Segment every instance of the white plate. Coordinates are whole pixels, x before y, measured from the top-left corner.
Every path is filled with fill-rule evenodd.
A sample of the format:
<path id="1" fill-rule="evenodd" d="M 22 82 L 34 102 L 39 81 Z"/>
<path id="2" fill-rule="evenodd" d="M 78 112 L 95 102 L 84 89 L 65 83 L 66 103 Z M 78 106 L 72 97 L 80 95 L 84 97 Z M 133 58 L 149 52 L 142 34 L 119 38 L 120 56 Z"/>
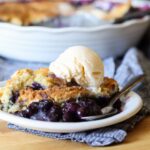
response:
<path id="1" fill-rule="evenodd" d="M 24 118 L 13 115 L 2 111 L 0 111 L 0 119 L 19 126 L 31 129 L 40 130 L 38 131 L 55 132 L 61 133 L 76 132 L 83 131 L 93 129 L 100 128 L 116 124 L 125 120 L 126 120 L 134 115 L 142 108 L 143 104 L 142 100 L 139 95 L 138 95 L 134 92 L 130 92 L 125 98 L 125 104 L 122 112 L 118 114 L 108 118 L 92 121 L 84 122 L 80 122 L 72 123 L 74 122 L 69 123 L 57 122 L 52 122 L 38 121 Z M 4 82 L 2 82 L 1 81 L 0 86 L 4 86 Z"/>

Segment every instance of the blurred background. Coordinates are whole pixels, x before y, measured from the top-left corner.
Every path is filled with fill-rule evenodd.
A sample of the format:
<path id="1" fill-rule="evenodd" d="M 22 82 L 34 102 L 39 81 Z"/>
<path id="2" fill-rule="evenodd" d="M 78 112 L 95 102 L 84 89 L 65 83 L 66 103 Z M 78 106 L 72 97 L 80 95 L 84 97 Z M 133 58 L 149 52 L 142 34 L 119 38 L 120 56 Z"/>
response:
<path id="1" fill-rule="evenodd" d="M 6 63 L 5 60 L 18 64 L 25 61 L 28 62 L 48 63 L 55 59 L 61 53 L 70 46 L 77 45 L 85 45 L 95 50 L 102 58 L 113 57 L 115 58 L 122 57 L 129 48 L 136 47 L 144 53 L 146 57 L 150 58 L 150 0 L 0 0 L 0 51 L 1 61 Z"/>

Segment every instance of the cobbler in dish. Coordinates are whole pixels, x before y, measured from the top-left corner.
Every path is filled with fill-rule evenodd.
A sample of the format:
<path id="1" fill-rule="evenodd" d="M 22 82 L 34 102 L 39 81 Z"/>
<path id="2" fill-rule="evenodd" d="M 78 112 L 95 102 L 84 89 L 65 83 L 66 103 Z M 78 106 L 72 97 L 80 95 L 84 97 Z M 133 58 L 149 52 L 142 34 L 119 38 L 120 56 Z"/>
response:
<path id="1" fill-rule="evenodd" d="M 22 69 L 17 71 L 12 75 L 11 79 L 7 81 L 6 85 L 0 89 L 0 102 L 1 110 L 23 117 L 36 120 L 49 121 L 56 121 L 71 122 L 82 121 L 81 117 L 101 114 L 101 109 L 109 104 L 110 98 L 115 95 L 119 91 L 119 87 L 117 82 L 113 79 L 107 77 L 103 77 L 103 66 L 102 62 L 97 54 L 93 51 L 83 46 L 75 46 L 68 49 L 58 57 L 55 61 L 51 63 L 49 68 L 41 68 L 37 70 L 26 69 Z M 113 106 L 118 109 L 119 113 L 121 109 L 121 103 L 119 99 Z"/>
<path id="2" fill-rule="evenodd" d="M 53 0 L 49 1 L 49 0 L 17 0 L 14 2 L 6 2 L 0 3 L 0 21 L 3 22 L 7 22 L 12 23 L 17 25 L 28 26 L 37 26 L 58 27 L 80 26 L 82 26 L 82 23 L 78 23 L 83 21 L 88 15 L 89 19 L 91 16 L 96 22 L 96 19 L 99 23 L 107 23 L 107 24 L 119 22 L 121 18 L 129 19 L 127 18 L 131 19 L 132 18 L 127 16 L 133 12 L 140 12 L 144 10 L 140 10 L 142 9 L 132 7 L 131 2 L 131 0 L 126 1 L 128 2 L 122 3 L 117 3 L 109 1 L 95 0 L 56 0 L 58 1 Z M 131 17 L 133 18 L 139 18 L 135 14 Z M 149 12 L 145 12 L 145 15 L 149 15 Z M 93 21 L 91 20 L 87 20 L 91 22 Z"/>

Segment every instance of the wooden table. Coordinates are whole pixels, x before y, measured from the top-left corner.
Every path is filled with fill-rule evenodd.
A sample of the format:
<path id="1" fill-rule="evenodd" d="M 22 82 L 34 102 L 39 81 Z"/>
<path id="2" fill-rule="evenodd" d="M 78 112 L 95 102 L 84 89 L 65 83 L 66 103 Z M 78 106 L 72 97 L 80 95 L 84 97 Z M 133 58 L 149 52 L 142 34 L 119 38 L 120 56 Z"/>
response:
<path id="1" fill-rule="evenodd" d="M 69 141 L 57 140 L 41 137 L 17 131 L 12 130 L 7 128 L 6 125 L 7 125 L 6 122 L 0 121 L 0 150 L 30 150 L 28 149 L 35 150 L 89 150 L 93 149 L 110 150 L 150 150 L 150 117 L 147 117 L 137 125 L 133 131 L 128 134 L 128 136 L 124 142 L 124 143 L 112 146 L 105 147 L 101 147 L 95 148 L 85 145 L 87 144 L 82 144 L 74 142 Z"/>

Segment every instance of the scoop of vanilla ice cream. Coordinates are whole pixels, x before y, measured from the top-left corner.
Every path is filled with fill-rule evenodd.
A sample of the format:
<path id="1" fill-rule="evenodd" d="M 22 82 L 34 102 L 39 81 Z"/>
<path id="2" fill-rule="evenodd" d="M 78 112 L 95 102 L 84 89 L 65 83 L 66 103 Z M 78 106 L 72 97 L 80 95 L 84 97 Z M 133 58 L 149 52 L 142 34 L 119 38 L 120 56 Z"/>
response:
<path id="1" fill-rule="evenodd" d="M 80 85 L 87 88 L 99 88 L 100 84 L 103 82 L 104 74 L 104 69 L 102 61 L 96 53 L 90 49 L 86 47 L 82 46 L 73 46 L 64 51 L 55 61 L 50 64 L 49 68 L 50 72 L 53 72 L 56 76 L 64 79 L 68 82 L 69 82 L 73 79 Z"/>

